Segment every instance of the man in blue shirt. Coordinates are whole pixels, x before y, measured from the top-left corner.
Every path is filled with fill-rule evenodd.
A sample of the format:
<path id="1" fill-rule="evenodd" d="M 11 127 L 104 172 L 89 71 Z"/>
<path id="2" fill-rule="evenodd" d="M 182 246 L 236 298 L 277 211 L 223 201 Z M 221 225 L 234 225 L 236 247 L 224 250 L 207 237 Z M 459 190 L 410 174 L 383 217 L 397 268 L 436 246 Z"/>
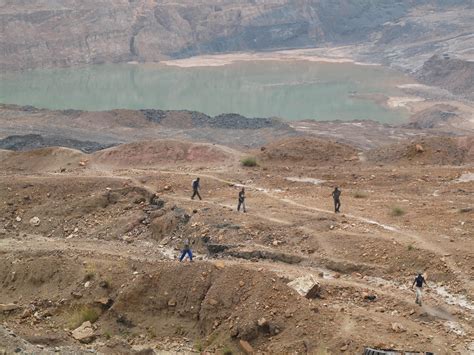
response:
<path id="1" fill-rule="evenodd" d="M 181 262 L 185 257 L 187 253 L 188 256 L 190 261 L 192 262 L 193 260 L 193 255 L 190 246 L 190 242 L 188 238 L 187 237 L 184 241 L 184 247 L 182 251 L 182 253 L 179 260 Z"/>

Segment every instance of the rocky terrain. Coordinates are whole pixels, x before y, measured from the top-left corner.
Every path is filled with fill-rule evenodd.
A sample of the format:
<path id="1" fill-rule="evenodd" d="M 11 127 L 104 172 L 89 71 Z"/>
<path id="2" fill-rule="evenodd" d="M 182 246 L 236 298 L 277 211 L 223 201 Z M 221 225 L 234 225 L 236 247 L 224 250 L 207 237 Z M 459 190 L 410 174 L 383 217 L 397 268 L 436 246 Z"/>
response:
<path id="1" fill-rule="evenodd" d="M 98 143 L 87 141 L 81 141 L 74 139 L 65 139 L 62 137 L 51 136 L 46 138 L 37 134 L 29 134 L 27 135 L 12 135 L 0 140 L 0 149 L 19 151 L 24 150 L 29 150 L 54 146 L 70 147 L 88 153 L 107 148 L 109 146 Z"/>
<path id="2" fill-rule="evenodd" d="M 60 0 L 22 1 L 4 0 L 0 2 L 1 37 L 0 42 L 0 71 L 111 62 L 140 61 L 151 62 L 165 59 L 187 57 L 201 54 L 243 51 L 257 51 L 288 48 L 321 48 L 323 54 L 348 57 L 370 62 L 377 62 L 415 72 L 435 53 L 455 55 L 461 60 L 473 60 L 474 32 L 472 21 L 474 10 L 472 2 L 459 0 L 376 1 L 320 0 L 305 0 L 296 2 L 285 0 L 205 0 L 197 2 L 189 0 L 177 2 L 166 0 L 108 0 L 92 1 Z M 466 94 L 462 87 L 453 86 L 452 81 L 449 89 Z"/>
<path id="3" fill-rule="evenodd" d="M 443 88 L 459 95 L 464 96 L 468 99 L 473 100 L 474 98 L 474 61 L 467 61 L 449 57 L 449 55 L 442 56 L 434 56 L 424 63 L 424 64 L 417 74 L 419 81 L 426 84 Z"/>
<path id="4" fill-rule="evenodd" d="M 117 110 L 107 112 L 53 111 L 4 105 L 0 111 L 1 135 L 24 133 L 64 136 L 63 142 L 93 142 L 114 147 L 87 152 L 65 147 L 34 147 L 26 140 L 0 152 L 0 352 L 137 354 L 166 352 L 207 353 L 362 353 L 364 347 L 433 352 L 440 354 L 468 354 L 474 350 L 473 243 L 474 142 L 471 133 L 458 124 L 458 114 L 430 121 L 430 128 L 419 129 L 426 124 L 426 112 L 419 115 L 420 125 L 392 126 L 366 122 L 295 122 L 290 125 L 274 120 L 251 120 L 234 115 L 213 117 L 186 111 L 139 111 Z M 424 271 L 428 281 L 423 307 L 416 306 L 410 286 L 416 271 Z M 177 262 L 185 237 L 190 239 L 196 261 Z M 334 214 L 330 195 L 334 185 L 342 188 L 342 214 Z M 203 201 L 191 200 L 191 179 L 201 176 Z M 247 192 L 247 213 L 236 212 L 236 195 L 243 185 Z M 254 156 L 258 165 L 245 168 L 240 160 Z M 442 103 L 434 112 L 457 111 Z"/>
<path id="5" fill-rule="evenodd" d="M 428 163 L 415 161 L 382 165 L 352 159 L 357 150 L 342 146 L 338 156 L 331 155 L 337 143 L 297 138 L 269 144 L 258 156 L 259 168 L 239 168 L 239 157 L 249 153 L 218 148 L 221 158 L 204 162 L 197 157 L 195 166 L 184 157 L 170 159 L 159 148 L 143 161 L 144 154 L 150 151 L 150 143 L 119 146 L 121 153 L 106 154 L 107 150 L 89 155 L 70 150 L 60 150 L 2 153 L 2 213 L 1 246 L 2 322 L 15 336 L 16 342 L 5 342 L 7 352 L 19 348 L 26 352 L 32 346 L 45 351 L 60 351 L 93 349 L 106 353 L 128 353 L 145 349 L 187 351 L 243 351 L 247 345 L 261 351 L 338 352 L 359 353 L 366 346 L 467 354 L 472 340 L 472 221 L 472 181 L 460 179 L 474 162 L 466 161 L 459 167 L 446 161 Z M 418 309 L 408 288 L 417 269 L 427 272 L 430 284 L 424 306 Z M 312 274 L 320 289 L 312 298 L 304 298 L 286 284 Z M 183 237 L 191 238 L 197 261 L 193 264 L 176 262 Z M 343 188 L 343 215 L 332 214 L 329 193 L 336 183 Z M 247 186 L 248 214 L 235 213 L 235 196 L 239 185 Z M 203 179 L 203 202 L 189 200 L 191 178 L 198 175 Z M 304 147 L 321 146 L 319 160 L 309 160 Z M 158 148 L 167 143 L 169 152 L 181 152 L 181 142 L 156 142 Z M 446 150 L 445 154 L 458 164 L 457 154 Z M 375 335 L 371 329 L 375 323 L 380 331 Z M 391 215 L 396 206 L 404 212 Z M 80 326 L 91 329 L 72 331 Z M 287 155 L 280 154 L 284 145 Z"/>
<path id="6" fill-rule="evenodd" d="M 159 139 L 181 139 L 197 142 L 217 144 L 239 149 L 258 148 L 276 139 L 310 135 L 333 140 L 366 150 L 418 136 L 434 135 L 439 136 L 461 136 L 472 135 L 474 131 L 474 124 L 473 120 L 474 108 L 470 103 L 462 103 L 450 100 L 434 100 L 429 98 L 413 107 L 414 112 L 408 123 L 397 125 L 382 124 L 372 121 L 353 121 L 349 122 L 333 121 L 304 121 L 284 122 L 278 119 L 268 118 L 249 118 L 234 114 L 224 114 L 213 117 L 194 111 L 132 110 L 116 110 L 101 112 L 95 112 L 72 110 L 58 111 L 0 104 L 0 148 L 14 151 L 45 147 L 60 146 L 91 152 L 122 143 Z"/>
<path id="7" fill-rule="evenodd" d="M 128 61 L 158 61 L 207 53 L 302 48 L 305 55 L 375 62 L 409 71 L 420 81 L 402 88 L 412 98 L 372 96 L 386 107 L 407 106 L 412 114 L 408 122 L 396 125 L 368 121 L 286 122 L 272 118 L 250 118 L 227 113 L 212 117 L 198 112 L 157 110 L 59 111 L 0 104 L 0 354 L 149 354 L 172 353 L 203 354 L 362 354 L 366 347 L 402 352 L 471 355 L 474 351 L 474 191 L 473 22 L 473 3 L 460 0 L 371 1 L 327 0 L 205 0 L 201 1 L 137 0 L 36 0 L 0 0 L 0 71 Z M 422 307 L 417 305 L 411 285 L 417 272 L 422 272 L 427 280 Z M 342 213 L 334 213 L 331 193 L 336 185 L 342 189 Z M 187 238 L 194 253 L 194 262 L 177 260 Z M 202 200 L 191 200 L 191 180 L 200 177 Z M 245 187 L 247 212 L 236 212 L 238 191 Z"/>

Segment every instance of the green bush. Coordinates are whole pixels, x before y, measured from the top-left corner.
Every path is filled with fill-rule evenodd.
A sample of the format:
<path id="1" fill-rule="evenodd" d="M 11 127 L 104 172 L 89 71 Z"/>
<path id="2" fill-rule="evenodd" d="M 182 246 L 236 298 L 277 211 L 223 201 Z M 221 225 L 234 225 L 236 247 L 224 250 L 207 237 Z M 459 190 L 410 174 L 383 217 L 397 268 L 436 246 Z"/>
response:
<path id="1" fill-rule="evenodd" d="M 93 279 L 95 275 L 95 273 L 91 271 L 90 271 L 86 273 L 84 277 L 84 281 L 89 281 Z"/>
<path id="2" fill-rule="evenodd" d="M 93 323 L 98 320 L 99 316 L 99 312 L 94 308 L 89 306 L 83 305 L 85 306 L 79 306 L 72 309 L 69 316 L 69 325 L 71 329 L 75 329 L 84 323 L 84 322 L 89 321 Z"/>
<path id="3" fill-rule="evenodd" d="M 200 341 L 197 341 L 195 345 L 196 346 L 194 346 L 197 351 L 202 352 L 204 350 L 202 345 Z"/>
<path id="4" fill-rule="evenodd" d="M 242 159 L 241 162 L 242 165 L 248 167 L 254 167 L 258 165 L 255 157 L 246 157 Z"/>
<path id="5" fill-rule="evenodd" d="M 356 198 L 366 198 L 369 196 L 364 192 L 360 191 L 356 191 L 355 193 L 354 191 L 353 197 Z"/>
<path id="6" fill-rule="evenodd" d="M 405 214 L 406 213 L 404 209 L 400 207 L 396 206 L 394 207 L 393 207 L 391 212 L 392 216 L 401 216 Z"/>

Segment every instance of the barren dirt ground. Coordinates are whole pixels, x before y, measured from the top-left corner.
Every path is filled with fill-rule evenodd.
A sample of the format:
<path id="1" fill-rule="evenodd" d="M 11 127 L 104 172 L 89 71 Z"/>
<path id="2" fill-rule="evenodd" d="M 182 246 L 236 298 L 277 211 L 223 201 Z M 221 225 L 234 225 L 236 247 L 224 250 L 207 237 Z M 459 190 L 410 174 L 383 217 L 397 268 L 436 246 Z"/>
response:
<path id="1" fill-rule="evenodd" d="M 365 346 L 451 354 L 468 354 L 474 352 L 474 248 L 473 164 L 468 153 L 460 163 L 458 151 L 430 150 L 437 142 L 425 141 L 423 151 L 403 155 L 398 148 L 362 154 L 355 148 L 321 140 L 309 141 L 299 138 L 267 145 L 263 150 L 241 151 L 215 145 L 189 145 L 174 141 L 125 145 L 88 155 L 73 150 L 56 148 L 21 153 L 1 152 L 0 299 L 0 351 L 77 353 L 91 351 L 103 353 L 199 352 L 236 353 L 245 351 L 239 340 L 246 340 L 256 352 L 269 353 L 361 354 Z M 321 287 L 317 298 L 305 298 L 286 284 L 311 274 Z M 411 284 L 417 271 L 422 271 L 428 280 L 423 306 L 416 306 Z M 193 263 L 177 261 L 184 238 L 189 238 L 196 259 Z M 335 215 L 330 194 L 334 186 L 342 187 L 342 212 Z M 88 319 L 92 322 L 89 336 L 77 341 L 71 332 Z M 190 199 L 192 179 L 201 177 L 203 201 Z M 235 211 L 239 188 L 246 187 L 247 214 Z M 242 167 L 239 160 L 245 155 L 256 155 L 259 166 Z M 397 163 L 385 163 L 394 159 L 392 152 L 397 153 Z"/>

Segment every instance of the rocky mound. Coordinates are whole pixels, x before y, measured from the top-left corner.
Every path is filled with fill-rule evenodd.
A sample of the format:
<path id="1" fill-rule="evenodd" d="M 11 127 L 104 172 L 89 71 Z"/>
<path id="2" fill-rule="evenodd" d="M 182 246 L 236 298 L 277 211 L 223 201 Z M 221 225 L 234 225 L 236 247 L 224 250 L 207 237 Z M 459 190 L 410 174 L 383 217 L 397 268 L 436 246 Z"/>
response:
<path id="1" fill-rule="evenodd" d="M 413 163 L 433 165 L 460 165 L 473 162 L 474 140 L 472 137 L 457 138 L 449 137 L 432 137 L 428 138 L 422 138 L 407 142 L 406 141 L 371 150 L 366 154 L 369 161 L 377 163 L 391 164 L 406 163 Z"/>
<path id="2" fill-rule="evenodd" d="M 74 139 L 53 136 L 51 137 L 46 137 L 36 134 L 30 134 L 26 135 L 12 135 L 0 140 L 0 149 L 19 151 L 24 151 L 48 147 L 65 147 L 79 150 L 86 153 L 94 152 L 111 146 L 112 145 L 107 145 L 96 142 L 86 141 L 82 141 Z"/>
<path id="3" fill-rule="evenodd" d="M 277 128 L 289 128 L 288 124 L 284 123 L 276 118 L 249 118 L 238 114 L 232 113 L 221 114 L 213 117 L 207 115 L 199 112 L 185 110 L 181 111 L 173 110 L 165 110 L 148 109 L 139 111 L 145 116 L 148 121 L 170 127 L 186 128 L 199 127 L 206 127 L 222 129 L 258 129 L 274 127 Z"/>
<path id="4" fill-rule="evenodd" d="M 106 348 L 115 344 L 108 339 L 116 335 L 124 337 L 131 332 L 142 334 L 142 342 L 150 342 L 156 338 L 184 336 L 191 339 L 200 348 L 221 348 L 225 344 L 235 350 L 241 340 L 273 353 L 284 350 L 302 351 L 310 344 L 316 345 L 321 338 L 332 343 L 343 341 L 340 336 L 327 337 L 316 330 L 323 326 L 334 326 L 334 322 L 325 309 L 317 310 L 312 301 L 299 295 L 280 278 L 273 274 L 222 263 L 197 262 L 192 265 L 169 262 L 150 264 L 143 262 L 132 265 L 126 261 L 119 263 L 104 256 L 97 258 L 71 258 L 68 252 L 37 253 L 34 258 L 23 255 L 14 256 L 23 260 L 21 264 L 13 263 L 11 258 L 0 260 L 0 278 L 5 302 L 21 299 L 10 313 L 9 320 L 20 316 L 24 319 L 52 318 L 51 327 L 56 331 L 48 343 L 72 344 L 76 334 L 67 332 L 65 328 L 74 329 L 80 325 L 83 319 L 78 312 L 85 310 L 94 315 L 94 327 L 88 339 L 82 337 L 82 342 L 100 341 Z M 307 319 L 310 314 L 313 321 L 297 326 L 303 319 Z M 301 339 L 301 335 L 307 335 L 307 346 Z"/>
<path id="5" fill-rule="evenodd" d="M 332 141 L 306 137 L 295 137 L 281 140 L 274 142 L 262 148 L 257 158 L 262 161 L 267 161 L 273 164 L 279 164 L 304 163 L 305 165 L 312 166 L 324 164 L 338 164 L 349 161 L 358 161 L 357 150 L 347 145 Z"/>
<path id="6" fill-rule="evenodd" d="M 465 151 L 466 152 L 465 157 L 465 162 L 470 163 L 474 162 L 474 137 L 472 136 L 467 136 L 465 137 L 461 137 L 457 140 L 459 147 Z"/>
<path id="7" fill-rule="evenodd" d="M 442 87 L 458 95 L 470 98 L 474 98 L 474 61 L 468 61 L 449 57 L 449 55 L 441 56 L 435 55 L 426 62 L 417 74 L 418 79 L 422 82 L 429 85 Z"/>
<path id="8" fill-rule="evenodd" d="M 88 156 L 79 151 L 67 148 L 59 147 L 49 147 L 23 152 L 15 152 L 3 151 L 0 154 L 0 166 L 2 171 L 28 172 L 26 173 L 53 171 L 68 170 L 80 167 L 87 159 Z"/>
<path id="9" fill-rule="evenodd" d="M 97 152 L 92 155 L 92 161 L 97 164 L 116 167 L 142 167 L 159 166 L 182 163 L 190 164 L 197 163 L 213 164 L 220 163 L 230 160 L 233 156 L 231 149 L 209 144 L 197 144 L 188 142 L 172 140 L 158 140 L 125 144 Z"/>
<path id="10" fill-rule="evenodd" d="M 438 104 L 421 111 L 417 113 L 410 117 L 410 122 L 404 126 L 408 128 L 421 129 L 429 129 L 436 128 L 454 120 L 459 117 L 456 107 L 450 105 L 442 104 Z"/>

